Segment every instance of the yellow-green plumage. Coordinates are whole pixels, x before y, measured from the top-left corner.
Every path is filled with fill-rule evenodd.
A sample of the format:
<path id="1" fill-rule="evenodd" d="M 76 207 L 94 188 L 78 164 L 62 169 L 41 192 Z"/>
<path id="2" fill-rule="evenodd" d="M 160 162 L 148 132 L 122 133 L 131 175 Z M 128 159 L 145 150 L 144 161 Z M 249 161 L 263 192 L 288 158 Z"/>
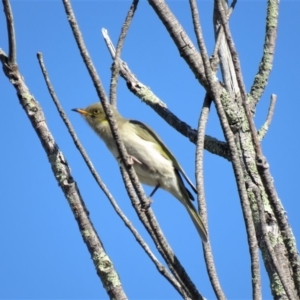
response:
<path id="1" fill-rule="evenodd" d="M 119 114 L 115 108 L 111 107 L 118 125 L 120 136 L 128 153 L 133 159 L 133 165 L 140 181 L 145 184 L 152 186 L 157 186 L 169 192 L 181 202 L 187 210 L 200 236 L 205 243 L 207 240 L 207 231 L 199 215 L 191 202 L 194 199 L 192 195 L 184 185 L 181 175 L 185 178 L 190 187 L 197 193 L 196 189 L 174 156 L 154 131 L 144 124 L 138 121 L 126 119 Z M 84 109 L 74 109 L 74 111 L 79 112 L 105 143 L 114 156 L 118 158 L 119 156 L 102 104 L 99 102 L 89 106 Z"/>

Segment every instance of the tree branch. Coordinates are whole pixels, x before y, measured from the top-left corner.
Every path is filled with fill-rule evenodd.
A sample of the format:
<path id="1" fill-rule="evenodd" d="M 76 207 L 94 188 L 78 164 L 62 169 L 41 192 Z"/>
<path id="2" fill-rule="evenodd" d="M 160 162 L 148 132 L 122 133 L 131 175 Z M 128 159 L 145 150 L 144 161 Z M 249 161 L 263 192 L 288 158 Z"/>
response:
<path id="1" fill-rule="evenodd" d="M 283 271 L 279 261 L 278 261 L 274 250 L 271 244 L 271 242 L 269 238 L 269 235 L 266 228 L 267 225 L 265 215 L 264 207 L 260 193 L 256 187 L 257 186 L 253 186 L 253 191 L 256 197 L 261 223 L 261 229 L 265 244 L 267 249 L 275 268 L 282 285 L 287 295 L 290 300 L 296 299 L 295 294 L 294 296 L 293 288 L 289 283 L 289 281 Z"/>
<path id="2" fill-rule="evenodd" d="M 0 51 L 0 56 L 5 72 L 15 88 L 21 104 L 40 140 L 49 160 L 54 175 L 66 198 L 67 199 L 84 241 L 89 251 L 98 275 L 102 282 L 109 296 L 121 300 L 127 299 L 117 273 L 104 249 L 100 240 L 89 218 L 89 214 L 86 208 L 75 181 L 74 180 L 67 162 L 62 153 L 59 149 L 52 135 L 47 126 L 43 112 L 39 104 L 30 93 L 28 88 L 25 84 L 24 80 L 18 69 L 17 64 L 10 65 L 9 59 L 6 56 L 3 51 Z M 108 278 L 106 274 L 111 274 Z M 103 278 L 107 280 L 104 283 Z"/>
<path id="3" fill-rule="evenodd" d="M 261 187 L 259 189 L 265 189 L 266 193 L 271 204 L 279 226 L 281 230 L 286 232 L 289 241 L 294 241 L 291 230 L 288 225 L 286 216 L 279 207 L 281 205 L 277 196 L 276 190 L 265 158 L 262 153 L 262 151 L 255 126 L 248 105 L 245 88 L 243 83 L 239 60 L 229 29 L 224 11 L 224 7 L 222 5 L 222 0 L 218 0 L 218 9 L 224 30 L 226 38 L 232 57 L 239 88 L 241 94 L 242 104 L 250 131 L 254 150 L 255 162 L 258 171 L 259 177 L 258 179 L 253 172 L 249 168 L 248 164 L 246 164 L 249 174 L 252 178 L 254 183 Z M 285 268 L 285 276 L 290 277 L 289 267 L 292 267 L 293 271 L 293 276 L 294 282 L 297 287 L 299 294 L 299 275 L 294 273 L 299 271 L 299 257 L 296 260 L 295 254 L 295 243 L 290 243 L 285 240 L 285 249 L 281 248 L 277 254 L 281 259 L 285 260 L 287 264 L 283 263 L 278 267 Z M 298 261 L 294 265 L 290 264 L 286 259 L 286 249 L 289 254 L 290 258 Z M 272 269 L 276 269 L 275 262 L 272 261 Z M 274 283 L 274 279 L 270 273 L 270 280 Z M 264 235 L 263 239 L 267 239 Z"/>
<path id="4" fill-rule="evenodd" d="M 197 135 L 197 131 L 181 120 L 170 111 L 166 108 L 166 104 L 159 99 L 148 87 L 139 81 L 129 68 L 127 64 L 120 59 L 120 74 L 125 80 L 130 91 L 143 101 L 159 114 L 167 123 L 183 135 L 187 137 L 192 143 L 196 144 Z M 226 143 L 218 140 L 217 139 L 207 135 L 205 135 L 204 148 L 208 151 L 212 153 L 220 156 L 230 161 L 230 156 L 227 145 Z M 115 58 L 115 50 L 114 46 L 109 37 L 107 30 L 103 28 L 102 33 L 107 46 L 113 59 Z"/>
<path id="5" fill-rule="evenodd" d="M 269 108 L 267 118 L 265 122 L 261 128 L 258 132 L 258 137 L 259 141 L 263 141 L 262 140 L 267 132 L 271 123 L 273 116 L 276 102 L 277 96 L 274 94 L 272 94 Z"/>
<path id="6" fill-rule="evenodd" d="M 273 64 L 277 34 L 278 21 L 279 11 L 279 0 L 268 0 L 265 39 L 263 51 L 263 55 L 260 63 L 258 72 L 255 77 L 253 84 L 250 90 L 249 98 L 251 111 L 254 111 L 255 107 L 262 95 L 268 82 L 268 81 Z"/>
<path id="7" fill-rule="evenodd" d="M 196 151 L 196 180 L 198 196 L 198 205 L 200 209 L 200 214 L 203 221 L 208 229 L 207 213 L 207 209 L 206 205 L 204 185 L 203 164 L 203 149 L 205 128 L 207 123 L 211 102 L 211 98 L 206 94 L 200 116 L 198 126 L 198 135 Z M 211 247 L 210 242 L 203 244 L 204 256 L 207 270 L 213 289 L 218 300 L 225 300 L 226 298 L 221 286 L 217 273 L 213 258 L 212 248 Z"/>
<path id="8" fill-rule="evenodd" d="M 106 196 L 116 212 L 122 220 L 127 228 L 131 231 L 137 241 L 155 265 L 158 270 L 170 281 L 173 286 L 177 286 L 177 289 L 181 289 L 178 283 L 172 275 L 168 271 L 159 261 L 155 256 L 151 250 L 149 246 L 144 240 L 137 230 L 129 220 L 123 212 L 103 182 L 90 160 L 84 148 L 77 137 L 75 132 L 60 103 L 56 95 L 47 73 L 43 60 L 42 54 L 38 53 L 38 58 L 42 71 L 44 78 L 50 94 L 55 105 L 57 109 L 71 136 L 76 147 L 79 151 L 92 175 L 99 186 Z M 110 276 L 109 272 L 106 276 Z"/>
<path id="9" fill-rule="evenodd" d="M 9 55 L 8 58 L 11 65 L 17 64 L 16 63 L 16 42 L 14 26 L 13 20 L 13 16 L 11 8 L 10 1 L 8 0 L 2 0 L 6 19 L 8 36 L 9 51 Z"/>
<path id="10" fill-rule="evenodd" d="M 203 155 L 205 136 L 205 130 L 208 118 L 208 116 L 212 99 L 210 97 L 207 92 L 204 100 L 198 124 L 198 132 L 196 152 L 196 179 L 198 195 L 198 203 L 200 210 L 201 217 L 205 224 L 208 229 L 207 214 L 207 209 L 206 205 L 204 185 L 203 166 Z M 209 243 L 203 244 L 204 255 L 207 271 L 214 291 L 217 299 L 222 300 L 227 299 L 221 287 L 214 262 L 213 257 L 211 246 L 209 241 Z M 197 39 L 199 49 L 201 50 L 203 46 L 203 40 L 202 31 L 200 23 L 198 10 L 196 0 L 190 0 L 191 13 L 192 15 L 194 29 Z"/>
<path id="11" fill-rule="evenodd" d="M 190 39 L 179 22 L 171 11 L 167 5 L 164 0 L 148 0 L 149 3 L 155 11 L 158 16 L 165 26 L 170 35 L 177 47 L 181 55 L 185 60 L 193 72 L 200 83 L 206 88 L 208 84 L 205 72 L 203 62 L 201 57 Z"/>
<path id="12" fill-rule="evenodd" d="M 118 42 L 115 56 L 114 61 L 112 65 L 112 72 L 110 86 L 110 103 L 114 106 L 116 106 L 116 92 L 118 79 L 120 68 L 120 62 L 119 60 L 121 52 L 125 39 L 127 33 L 132 20 L 139 1 L 137 0 L 133 0 L 133 1 L 130 8 L 128 12 L 124 23 L 122 27 Z"/>

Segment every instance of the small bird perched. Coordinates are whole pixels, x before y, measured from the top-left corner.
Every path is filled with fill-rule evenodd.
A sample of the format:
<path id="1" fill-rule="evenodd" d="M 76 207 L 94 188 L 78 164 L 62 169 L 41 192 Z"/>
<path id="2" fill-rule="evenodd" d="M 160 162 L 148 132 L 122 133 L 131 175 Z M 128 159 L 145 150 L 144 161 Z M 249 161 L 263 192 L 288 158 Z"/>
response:
<path id="1" fill-rule="evenodd" d="M 141 183 L 155 187 L 150 196 L 153 196 L 157 189 L 161 188 L 169 192 L 183 204 L 187 210 L 203 242 L 207 242 L 207 232 L 202 220 L 190 200 L 194 200 L 193 196 L 185 186 L 181 177 L 181 174 L 196 194 L 197 192 L 196 188 L 187 176 L 177 160 L 154 131 L 144 124 L 138 121 L 123 118 L 114 107 L 111 107 L 118 126 L 120 136 L 129 155 L 132 159 L 134 168 Z M 84 109 L 71 109 L 74 111 L 80 113 L 99 136 L 105 143 L 116 159 L 120 157 L 105 113 L 102 104 L 99 102 L 89 106 Z"/>

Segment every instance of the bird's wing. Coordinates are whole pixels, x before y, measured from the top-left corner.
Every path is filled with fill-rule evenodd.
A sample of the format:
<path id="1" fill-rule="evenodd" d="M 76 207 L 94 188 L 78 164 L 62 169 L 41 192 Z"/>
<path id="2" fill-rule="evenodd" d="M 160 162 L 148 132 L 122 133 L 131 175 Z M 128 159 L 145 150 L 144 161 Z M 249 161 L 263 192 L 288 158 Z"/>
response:
<path id="1" fill-rule="evenodd" d="M 197 191 L 195 187 L 182 168 L 174 156 L 171 152 L 165 145 L 157 134 L 148 126 L 143 123 L 136 120 L 129 120 L 129 123 L 131 123 L 140 128 L 139 132 L 136 131 L 136 134 L 141 138 L 147 141 L 149 141 L 153 142 L 156 146 L 157 148 L 161 148 L 157 150 L 163 150 L 159 152 L 166 158 L 172 160 L 175 169 L 179 171 L 193 190 L 197 195 Z M 188 191 L 189 195 L 192 195 L 189 193 Z"/>

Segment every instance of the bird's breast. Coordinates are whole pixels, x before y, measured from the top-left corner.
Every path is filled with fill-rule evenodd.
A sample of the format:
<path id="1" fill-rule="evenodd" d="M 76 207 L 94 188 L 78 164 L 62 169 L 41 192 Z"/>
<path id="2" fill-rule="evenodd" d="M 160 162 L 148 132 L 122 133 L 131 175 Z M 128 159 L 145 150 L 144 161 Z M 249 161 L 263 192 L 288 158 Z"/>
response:
<path id="1" fill-rule="evenodd" d="M 162 155 L 153 142 L 144 140 L 137 135 L 134 132 L 124 138 L 123 141 L 129 155 L 133 158 L 134 166 L 136 172 L 138 176 L 140 181 L 145 184 L 152 186 L 156 186 L 157 184 L 164 185 L 163 181 L 168 181 L 169 179 L 173 179 L 175 175 L 173 165 L 171 160 L 167 159 Z"/>

